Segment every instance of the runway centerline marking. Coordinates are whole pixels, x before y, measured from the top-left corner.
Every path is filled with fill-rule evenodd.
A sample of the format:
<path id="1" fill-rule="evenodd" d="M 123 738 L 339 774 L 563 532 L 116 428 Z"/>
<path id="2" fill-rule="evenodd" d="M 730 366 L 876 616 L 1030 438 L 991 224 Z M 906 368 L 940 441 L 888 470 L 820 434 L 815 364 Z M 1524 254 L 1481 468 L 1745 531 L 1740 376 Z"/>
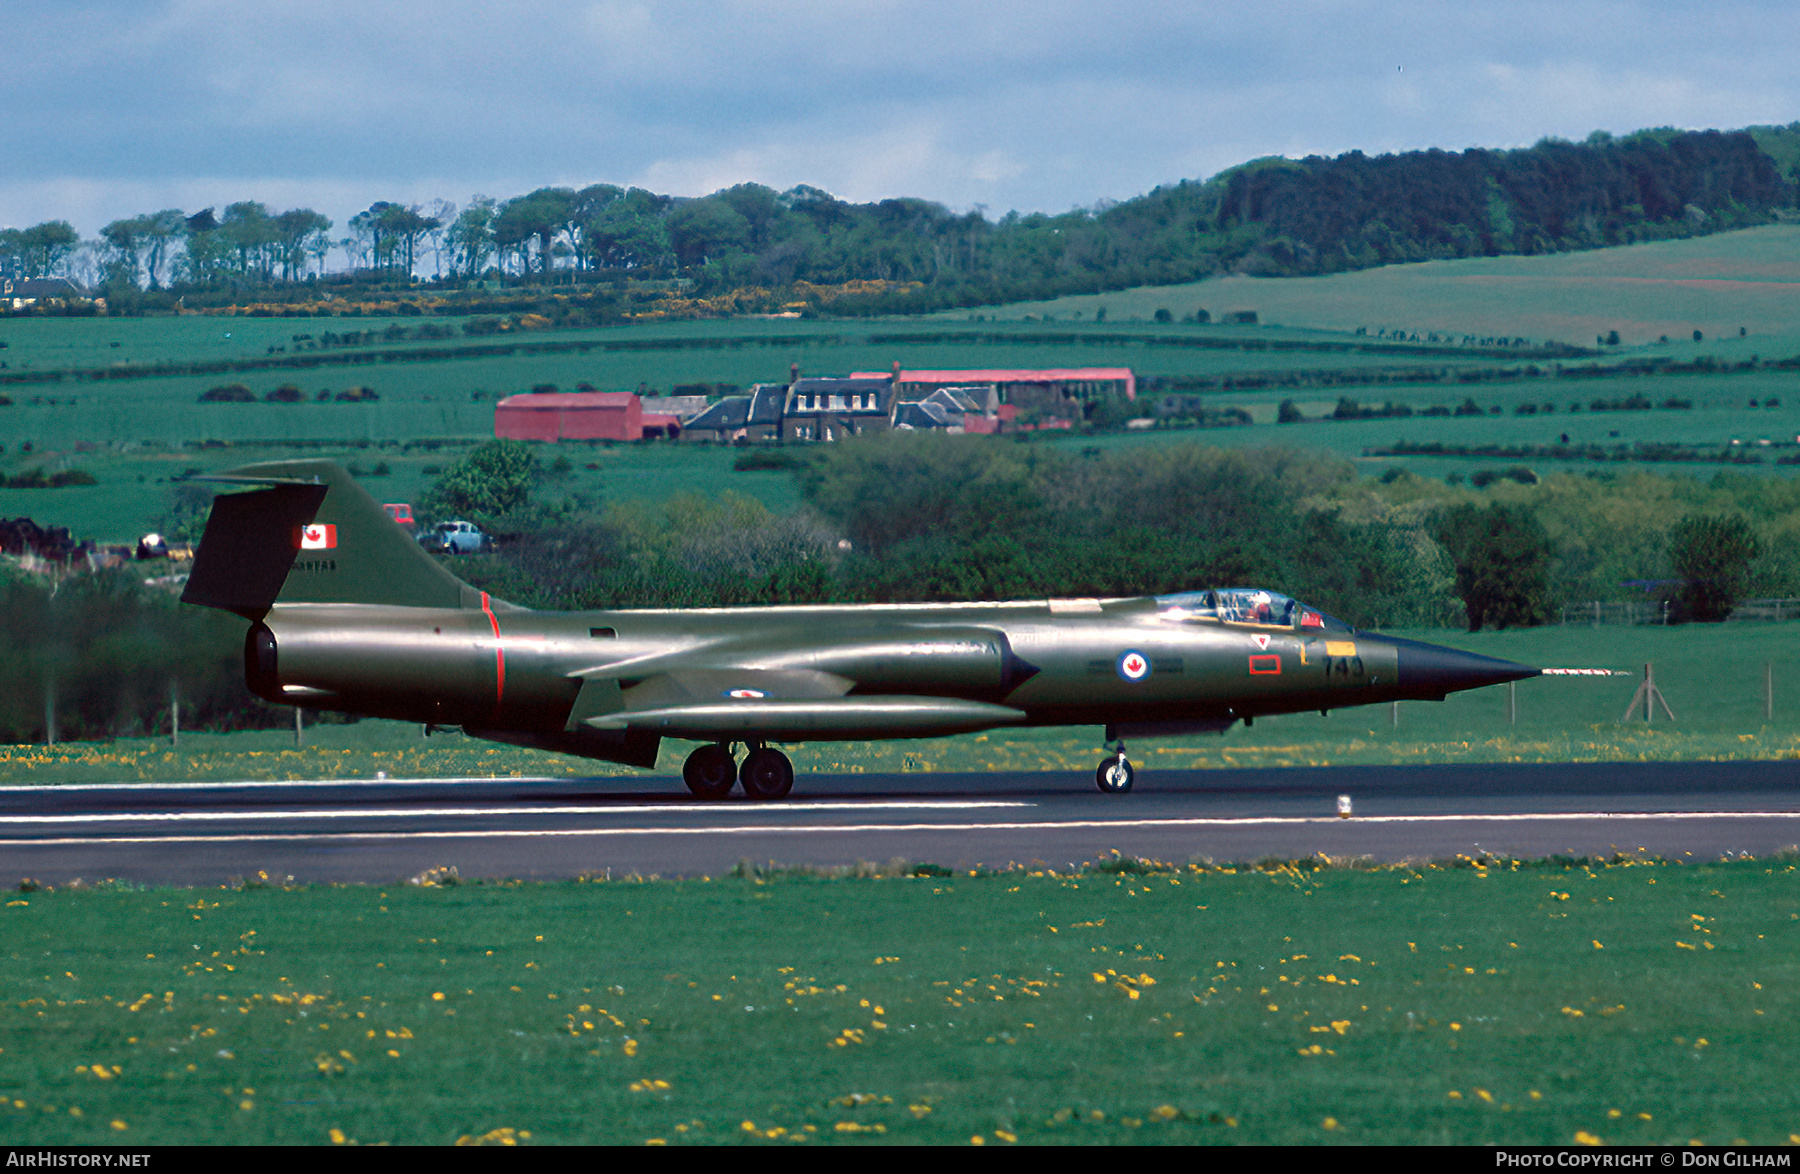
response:
<path id="1" fill-rule="evenodd" d="M 1800 812 L 1784 812 L 1568 813 L 1531 813 L 1474 815 L 1379 816 L 1344 819 L 1329 816 L 1099 820 L 938 824 L 934 823 L 782 825 L 682 828 L 678 827 L 509 830 L 277 833 L 253 833 L 213 836 L 139 836 L 0 840 L 0 847 L 249 842 L 346 842 L 421 839 L 457 839 L 591 836 L 596 837 L 851 833 L 963 831 L 967 832 L 1195 827 L 1227 828 L 1269 826 L 1350 826 L 1398 823 L 1518 823 L 1578 820 L 1613 822 L 1648 821 L 1670 822 L 1688 819 L 1800 820 Z"/>

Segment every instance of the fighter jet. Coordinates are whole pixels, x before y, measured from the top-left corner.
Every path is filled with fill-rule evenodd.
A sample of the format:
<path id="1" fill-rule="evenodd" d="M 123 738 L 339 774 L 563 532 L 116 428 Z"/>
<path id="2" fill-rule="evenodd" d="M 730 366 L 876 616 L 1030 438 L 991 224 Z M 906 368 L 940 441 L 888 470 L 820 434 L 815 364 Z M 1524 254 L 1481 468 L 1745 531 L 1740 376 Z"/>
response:
<path id="1" fill-rule="evenodd" d="M 1232 585 L 1140 598 L 1072 598 L 1000 602 L 549 612 L 512 606 L 459 580 L 423 549 L 338 464 L 320 459 L 259 463 L 207 479 L 259 488 L 217 496 L 182 601 L 234 612 L 250 622 L 244 652 L 247 685 L 273 703 L 460 728 L 470 736 L 642 767 L 654 767 L 663 737 L 702 743 L 685 760 L 683 780 L 697 797 L 723 799 L 737 784 L 750 799 L 780 799 L 793 787 L 794 768 L 777 743 L 949 736 L 1007 727 L 1103 725 L 1107 752 L 1095 775 L 1102 792 L 1128 793 L 1135 778 L 1124 740 L 1222 731 L 1258 716 L 1409 700 L 1441 700 L 1450 693 L 1538 675 L 1536 667 L 1358 630 L 1273 590 Z"/>

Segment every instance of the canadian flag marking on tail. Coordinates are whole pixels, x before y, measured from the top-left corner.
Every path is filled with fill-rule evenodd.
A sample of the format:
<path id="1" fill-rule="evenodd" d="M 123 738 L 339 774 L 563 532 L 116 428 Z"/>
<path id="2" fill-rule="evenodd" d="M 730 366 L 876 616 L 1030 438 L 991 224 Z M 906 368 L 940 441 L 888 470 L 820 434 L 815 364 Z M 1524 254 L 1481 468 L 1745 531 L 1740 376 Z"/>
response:
<path id="1" fill-rule="evenodd" d="M 316 523 L 302 527 L 299 533 L 299 549 L 308 550 L 333 549 L 337 544 L 336 524 L 320 524 Z"/>

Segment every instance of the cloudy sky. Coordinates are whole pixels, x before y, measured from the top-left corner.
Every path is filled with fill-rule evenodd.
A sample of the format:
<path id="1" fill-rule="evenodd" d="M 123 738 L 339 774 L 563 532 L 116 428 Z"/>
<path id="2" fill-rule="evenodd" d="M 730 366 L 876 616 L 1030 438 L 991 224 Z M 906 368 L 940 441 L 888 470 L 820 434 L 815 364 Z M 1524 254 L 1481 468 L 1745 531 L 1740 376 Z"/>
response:
<path id="1" fill-rule="evenodd" d="M 1540 138 L 1665 125 L 1726 128 L 1799 119 L 1800 5 L 1733 0 L 1702 4 L 1623 0 L 1236 3 L 1043 0 L 279 0 L 5 0 L 0 19 L 0 227 L 67 218 L 86 236 L 111 219 L 174 206 L 190 212 L 243 199 L 320 209 L 339 223 L 374 201 L 465 203 L 476 192 L 504 199 L 540 186 L 608 182 L 691 196 L 749 180 L 782 189 L 806 182 L 853 201 L 916 195 L 962 209 L 1067 211 L 1266 155 L 1528 145 Z"/>

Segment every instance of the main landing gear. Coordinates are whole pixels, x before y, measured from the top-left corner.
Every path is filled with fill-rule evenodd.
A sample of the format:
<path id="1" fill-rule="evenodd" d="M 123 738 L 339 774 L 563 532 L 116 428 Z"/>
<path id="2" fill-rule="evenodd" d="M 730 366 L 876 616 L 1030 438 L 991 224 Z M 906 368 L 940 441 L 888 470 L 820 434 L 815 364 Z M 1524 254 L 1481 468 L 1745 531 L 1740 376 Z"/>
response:
<path id="1" fill-rule="evenodd" d="M 759 746 L 752 749 L 745 759 L 739 771 L 739 781 L 746 796 L 753 799 L 768 800 L 783 798 L 791 791 L 794 775 L 792 763 L 781 751 Z"/>
<path id="2" fill-rule="evenodd" d="M 736 780 L 737 765 L 727 744 L 711 744 L 702 746 L 691 753 L 683 767 L 683 780 L 697 798 L 708 799 L 721 799 L 729 793 Z"/>
<path id="3" fill-rule="evenodd" d="M 1122 794 L 1131 791 L 1134 780 L 1134 770 L 1126 755 L 1124 740 L 1115 738 L 1108 741 L 1105 748 L 1114 755 L 1102 761 L 1096 772 L 1096 784 L 1101 792 L 1111 794 Z"/>
<path id="4" fill-rule="evenodd" d="M 683 768 L 683 781 L 697 798 L 722 800 L 731 790 L 734 782 L 740 782 L 746 797 L 759 800 L 781 799 L 791 791 L 794 775 L 792 764 L 785 754 L 759 743 L 749 743 L 749 752 L 740 769 L 733 756 L 731 743 L 704 745 L 690 754 Z"/>

